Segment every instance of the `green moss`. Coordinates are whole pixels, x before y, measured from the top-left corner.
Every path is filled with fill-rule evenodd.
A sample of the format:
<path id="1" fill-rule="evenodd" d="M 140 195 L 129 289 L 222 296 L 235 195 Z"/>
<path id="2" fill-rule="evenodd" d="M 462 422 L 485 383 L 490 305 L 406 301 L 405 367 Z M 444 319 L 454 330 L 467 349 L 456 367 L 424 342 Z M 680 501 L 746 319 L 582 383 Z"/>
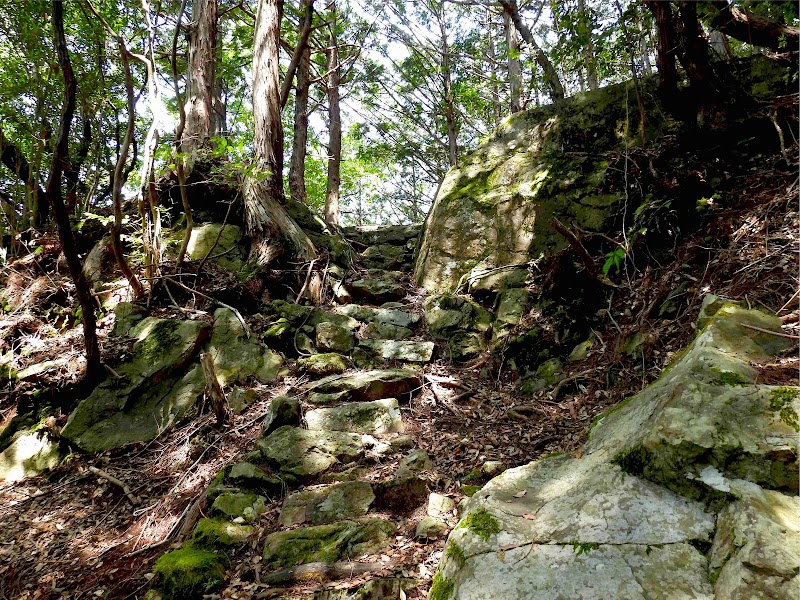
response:
<path id="1" fill-rule="evenodd" d="M 792 405 L 800 393 L 800 388 L 789 386 L 782 386 L 772 390 L 769 405 L 770 410 L 778 413 L 780 420 L 787 425 L 793 428 L 796 432 L 800 432 L 800 420 L 796 411 Z"/>
<path id="2" fill-rule="evenodd" d="M 155 586 L 169 597 L 178 600 L 192 600 L 216 589 L 223 583 L 225 571 L 221 556 L 213 552 L 186 547 L 165 554 L 159 558 L 154 567 L 156 578 Z"/>
<path id="3" fill-rule="evenodd" d="M 500 532 L 500 528 L 498 520 L 484 509 L 478 509 L 468 514 L 460 523 L 459 528 L 465 528 L 470 530 L 486 542 L 491 536 Z"/>
<path id="4" fill-rule="evenodd" d="M 471 497 L 483 487 L 479 485 L 462 485 L 461 490 L 466 496 Z"/>
<path id="5" fill-rule="evenodd" d="M 254 531 L 253 527 L 229 522 L 221 519 L 203 518 L 198 521 L 189 543 L 191 547 L 209 549 L 222 548 L 244 544 Z"/>
<path id="6" fill-rule="evenodd" d="M 453 581 L 446 578 L 438 571 L 434 576 L 429 595 L 429 600 L 448 600 L 453 596 L 455 585 Z"/>
<path id="7" fill-rule="evenodd" d="M 445 558 L 454 560 L 459 569 L 463 567 L 466 561 L 466 556 L 462 548 L 456 543 L 451 541 L 448 545 L 445 554 Z"/>
<path id="8" fill-rule="evenodd" d="M 743 385 L 753 383 L 741 374 L 733 371 L 723 371 L 717 368 L 711 367 L 710 370 L 717 375 L 714 385 L 727 385 L 731 386 L 738 385 Z"/>
<path id="9" fill-rule="evenodd" d="M 611 462 L 617 465 L 626 473 L 633 475 L 642 475 L 645 469 L 650 462 L 652 457 L 648 451 L 641 445 L 636 445 L 619 453 L 613 458 Z"/>

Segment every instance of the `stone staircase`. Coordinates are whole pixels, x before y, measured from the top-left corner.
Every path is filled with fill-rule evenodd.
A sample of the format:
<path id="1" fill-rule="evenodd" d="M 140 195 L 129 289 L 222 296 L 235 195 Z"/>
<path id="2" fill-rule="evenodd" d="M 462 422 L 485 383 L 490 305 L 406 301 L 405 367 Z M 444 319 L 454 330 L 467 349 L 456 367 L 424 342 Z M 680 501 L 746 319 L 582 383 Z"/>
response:
<path id="1" fill-rule="evenodd" d="M 290 368 L 305 382 L 290 394 L 274 398 L 254 449 L 218 474 L 208 489 L 208 516 L 200 519 L 185 545 L 162 556 L 155 566 L 154 586 L 147 598 L 195 597 L 220 585 L 231 560 L 254 539 L 261 515 L 280 502 L 278 517 L 259 543 L 260 581 L 271 597 L 328 599 L 341 598 L 399 599 L 420 582 L 408 577 L 383 577 L 391 565 L 375 559 L 392 545 L 400 531 L 422 540 L 443 538 L 455 523 L 454 500 L 431 492 L 426 474 L 432 469 L 431 459 L 405 432 L 404 411 L 423 385 L 421 366 L 433 358 L 436 344 L 427 338 L 419 308 L 404 302 L 410 288 L 407 280 L 419 228 L 418 227 L 350 228 L 345 233 L 359 254 L 354 270 L 334 269 L 333 292 L 344 304 L 324 309 L 273 300 L 265 315 L 269 325 L 260 337 L 267 346 L 298 357 L 289 361 Z M 324 589 L 313 592 L 291 592 L 289 586 L 311 580 L 321 583 L 365 573 L 374 573 L 369 582 L 354 589 Z M 235 398 L 247 392 L 241 389 L 232 394 Z"/>

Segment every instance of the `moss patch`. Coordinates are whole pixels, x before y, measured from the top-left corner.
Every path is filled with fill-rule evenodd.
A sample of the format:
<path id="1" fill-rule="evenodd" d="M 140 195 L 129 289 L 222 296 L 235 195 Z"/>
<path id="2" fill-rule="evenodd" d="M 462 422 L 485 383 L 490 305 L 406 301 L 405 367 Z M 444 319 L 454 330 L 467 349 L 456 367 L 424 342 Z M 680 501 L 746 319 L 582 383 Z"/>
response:
<path id="1" fill-rule="evenodd" d="M 434 576 L 429 596 L 429 600 L 449 600 L 452 596 L 454 592 L 455 586 L 454 582 L 444 577 L 441 573 L 437 572 Z"/>
<path id="2" fill-rule="evenodd" d="M 776 412 L 782 422 L 791 427 L 797 432 L 800 432 L 800 421 L 797 413 L 792 405 L 800 394 L 800 388 L 788 386 L 782 386 L 772 390 L 769 405 L 770 410 Z"/>
<path id="3" fill-rule="evenodd" d="M 450 542 L 447 547 L 445 554 L 445 558 L 449 559 L 454 561 L 459 569 L 463 567 L 466 562 L 466 556 L 462 548 L 458 544 L 454 542 Z"/>
<path id="4" fill-rule="evenodd" d="M 478 509 L 468 514 L 462 521 L 458 528 L 466 528 L 473 532 L 486 542 L 491 536 L 500 532 L 500 528 L 498 520 L 484 509 Z"/>
<path id="5" fill-rule="evenodd" d="M 252 526 L 235 524 L 221 519 L 205 518 L 201 518 L 198 523 L 190 539 L 190 543 L 193 548 L 202 548 L 209 549 L 230 547 L 244 544 L 254 531 Z"/>
<path id="6" fill-rule="evenodd" d="M 200 597 L 204 594 L 212 591 L 217 588 L 223 583 L 225 571 L 221 556 L 216 553 L 187 547 L 176 550 L 165 554 L 159 558 L 155 565 L 154 570 L 156 577 L 156 587 L 175 600 L 189 600 Z"/>

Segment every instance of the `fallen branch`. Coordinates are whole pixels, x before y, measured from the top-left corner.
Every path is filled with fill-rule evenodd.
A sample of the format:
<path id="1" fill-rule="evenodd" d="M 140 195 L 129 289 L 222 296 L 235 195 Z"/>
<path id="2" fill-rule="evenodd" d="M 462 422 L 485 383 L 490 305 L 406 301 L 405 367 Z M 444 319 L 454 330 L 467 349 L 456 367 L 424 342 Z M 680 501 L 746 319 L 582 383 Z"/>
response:
<path id="1" fill-rule="evenodd" d="M 117 478 L 98 468 L 90 465 L 87 470 L 98 476 L 119 487 L 123 492 L 134 507 L 140 503 L 140 499 L 133 495 L 128 486 L 123 482 Z"/>
<path id="2" fill-rule="evenodd" d="M 742 323 L 740 325 L 745 328 L 779 337 L 795 340 L 800 340 L 800 336 L 779 332 Z"/>
<path id="3" fill-rule="evenodd" d="M 219 427 L 224 424 L 230 414 L 228 407 L 227 400 L 223 390 L 216 375 L 212 355 L 209 353 L 205 352 L 200 354 L 200 360 L 205 381 L 205 392 L 211 399 L 216 419 L 216 426 Z"/>

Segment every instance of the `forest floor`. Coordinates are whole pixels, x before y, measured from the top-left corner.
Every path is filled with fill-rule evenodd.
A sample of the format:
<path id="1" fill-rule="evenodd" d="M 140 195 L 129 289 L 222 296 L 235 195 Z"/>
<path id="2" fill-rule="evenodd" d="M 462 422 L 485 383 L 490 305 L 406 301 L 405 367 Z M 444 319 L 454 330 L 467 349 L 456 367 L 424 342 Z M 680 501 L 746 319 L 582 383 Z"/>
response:
<path id="1" fill-rule="evenodd" d="M 482 363 L 456 364 L 440 358 L 425 366 L 425 373 L 456 380 L 462 389 L 444 391 L 428 385 L 402 410 L 407 432 L 430 456 L 434 466 L 428 477 L 430 490 L 461 500 L 460 478 L 490 459 L 514 467 L 555 451 L 578 455 L 593 418 L 654 380 L 680 349 L 690 341 L 703 295 L 713 293 L 779 314 L 787 335 L 798 335 L 798 171 L 775 156 L 760 169 L 740 176 L 734 187 L 739 201 L 717 210 L 701 231 L 676 243 L 673 262 L 623 276 L 618 293 L 608 311 L 607 326 L 594 332 L 598 341 L 586 359 L 568 364 L 559 384 L 531 397 L 522 397 L 503 369 L 481 373 Z M 219 431 L 212 426 L 212 414 L 194 415 L 152 442 L 94 456 L 73 455 L 50 475 L 0 485 L 0 599 L 81 598 L 141 598 L 148 588 L 154 561 L 178 540 L 184 520 L 200 502 L 213 475 L 251 449 L 272 396 L 292 393 L 303 382 L 293 374 L 276 385 L 257 387 L 259 400 Z M 15 415 L 18 403 L 34 390 L 71 383 L 80 374 L 82 345 L 80 328 L 70 327 L 70 287 L 58 258 L 58 245 L 45 235 L 30 246 L 31 253 L 4 265 L 5 285 L 17 288 L 20 309 L 8 312 L 0 322 L 4 352 L 13 354 L 15 370 L 54 360 L 39 377 L 7 387 L 0 394 L 0 429 Z M 445 542 L 414 540 L 414 526 L 423 513 L 408 515 L 388 551 L 372 559 L 386 566 L 381 573 L 417 578 L 421 585 L 406 592 L 406 598 L 425 598 Z M 317 587 L 313 582 L 277 593 L 260 582 L 263 539 L 277 520 L 281 499 L 275 499 L 259 523 L 259 535 L 233 557 L 225 588 L 213 597 L 228 598 L 284 597 Z M 796 384 L 800 362 L 795 351 L 761 368 L 760 383 Z M 622 352 L 622 343 L 633 332 L 647 332 L 649 341 L 641 358 L 634 361 Z M 104 355 L 112 366 L 124 351 L 108 339 L 112 316 L 99 323 Z M 675 291 L 676 314 L 668 319 L 654 318 L 652 307 Z M 133 506 L 120 487 L 88 470 L 93 465 L 124 482 L 141 502 Z M 421 312 L 422 294 L 408 283 L 407 308 Z M 336 584 L 350 588 L 363 580 L 355 575 Z M 55 417 L 54 429 L 64 422 L 64 415 Z M 375 470 L 391 468 L 377 462 Z"/>

